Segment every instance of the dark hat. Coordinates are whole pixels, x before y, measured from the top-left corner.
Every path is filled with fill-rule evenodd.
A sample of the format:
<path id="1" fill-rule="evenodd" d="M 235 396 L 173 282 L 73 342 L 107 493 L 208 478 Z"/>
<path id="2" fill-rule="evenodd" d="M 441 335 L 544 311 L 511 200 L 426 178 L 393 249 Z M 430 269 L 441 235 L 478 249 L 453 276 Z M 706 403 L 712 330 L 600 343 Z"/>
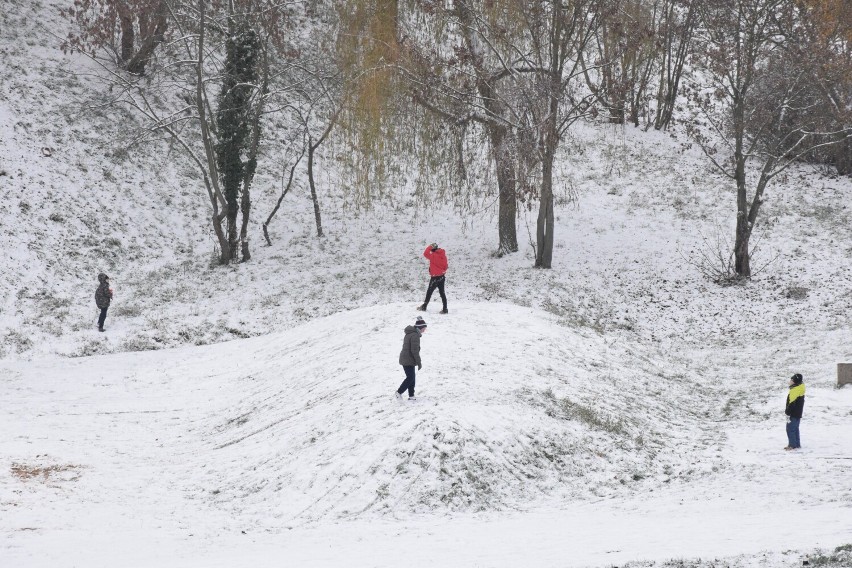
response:
<path id="1" fill-rule="evenodd" d="M 438 244 L 433 242 L 430 245 L 433 251 L 437 250 L 439 247 L 439 245 Z"/>
<path id="2" fill-rule="evenodd" d="M 427 323 L 423 319 L 422 317 L 418 317 L 414 325 L 414 327 L 418 328 L 419 329 L 425 328 L 427 327 Z"/>
<path id="3" fill-rule="evenodd" d="M 797 385 L 802 383 L 803 381 L 803 377 L 801 374 L 797 373 L 791 377 L 792 382 Z"/>

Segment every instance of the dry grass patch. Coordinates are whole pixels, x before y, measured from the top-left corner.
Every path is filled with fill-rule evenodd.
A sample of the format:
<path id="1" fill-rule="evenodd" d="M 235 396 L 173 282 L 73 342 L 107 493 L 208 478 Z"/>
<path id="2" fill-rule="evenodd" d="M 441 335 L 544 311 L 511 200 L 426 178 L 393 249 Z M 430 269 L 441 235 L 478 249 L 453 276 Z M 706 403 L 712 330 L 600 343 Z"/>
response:
<path id="1" fill-rule="evenodd" d="M 32 465 L 21 463 L 14 463 L 10 466 L 12 475 L 23 481 L 36 480 L 46 482 L 59 476 L 64 481 L 74 481 L 80 478 L 79 471 L 82 467 L 70 464 L 38 465 Z"/>

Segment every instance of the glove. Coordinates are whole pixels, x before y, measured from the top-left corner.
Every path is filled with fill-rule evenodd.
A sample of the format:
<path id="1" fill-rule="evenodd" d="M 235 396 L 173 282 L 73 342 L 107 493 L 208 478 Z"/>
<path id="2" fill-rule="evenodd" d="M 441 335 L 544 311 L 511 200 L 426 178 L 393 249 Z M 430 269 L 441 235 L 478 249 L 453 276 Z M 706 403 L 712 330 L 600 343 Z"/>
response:
<path id="1" fill-rule="evenodd" d="M 422 364 L 418 364 L 418 370 L 421 370 L 422 368 Z"/>

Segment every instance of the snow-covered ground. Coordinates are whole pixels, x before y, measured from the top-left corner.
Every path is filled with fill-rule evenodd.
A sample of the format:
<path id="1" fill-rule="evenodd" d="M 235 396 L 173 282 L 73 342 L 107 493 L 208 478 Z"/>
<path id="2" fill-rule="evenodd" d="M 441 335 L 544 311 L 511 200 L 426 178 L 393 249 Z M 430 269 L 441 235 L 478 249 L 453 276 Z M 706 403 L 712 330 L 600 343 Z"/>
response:
<path id="1" fill-rule="evenodd" d="M 852 440 L 847 436 L 852 390 L 815 385 L 809 391 L 802 452 L 787 453 L 777 399 L 755 410 L 773 418 L 723 421 L 713 380 L 687 376 L 676 361 L 663 367 L 635 350 L 607 341 L 605 334 L 571 328 L 549 313 L 496 303 L 461 303 L 450 317 L 429 316 L 415 403 L 392 396 L 402 374 L 395 362 L 404 325 L 414 316 L 410 305 L 375 306 L 320 319 L 289 331 L 210 346 L 49 361 L 3 363 L 0 455 L 10 464 L 0 474 L 1 554 L 14 566 L 152 566 L 311 565 L 394 566 L 401 560 L 413 566 L 575 566 L 686 558 L 730 557 L 847 544 L 852 530 L 852 492 L 847 477 Z"/>
<path id="2" fill-rule="evenodd" d="M 809 167 L 795 168 L 769 188 L 757 227 L 759 273 L 747 285 L 722 287 L 706 280 L 693 265 L 698 253 L 732 232 L 734 195 L 684 136 L 580 124 L 565 143 L 560 168 L 554 270 L 534 270 L 526 231 L 536 212 L 523 212 L 519 220 L 520 253 L 497 259 L 494 208 L 464 213 L 445 206 L 415 211 L 404 187 L 369 213 L 347 209 L 339 181 L 326 169 L 320 185 L 326 239 L 314 237 L 312 205 L 302 184 L 288 196 L 271 228 L 273 247 L 263 247 L 257 222 L 252 262 L 227 268 L 213 267 L 202 188 L 178 153 L 165 147 L 139 147 L 125 154 L 113 140 L 132 119 L 80 111 L 95 90 L 86 58 L 63 55 L 57 47 L 68 26 L 58 13 L 63 0 L 2 0 L 0 18 L 0 193 L 0 373 L 0 566 L 232 566 L 236 565 L 385 566 L 722 566 L 778 568 L 797 565 L 852 566 L 852 389 L 834 389 L 836 362 L 852 362 L 852 232 L 848 209 L 852 181 Z M 449 316 L 428 312 L 417 403 L 397 402 L 391 394 L 402 379 L 396 360 L 404 326 L 412 322 L 427 280 L 422 248 L 435 239 L 449 251 Z M 787 377 L 801 371 L 808 387 L 801 453 L 785 453 L 783 405 Z M 93 296 L 99 270 L 110 273 L 116 292 L 104 335 L 95 331 Z M 255 221 L 263 219 L 278 196 L 277 172 L 257 179 Z"/>

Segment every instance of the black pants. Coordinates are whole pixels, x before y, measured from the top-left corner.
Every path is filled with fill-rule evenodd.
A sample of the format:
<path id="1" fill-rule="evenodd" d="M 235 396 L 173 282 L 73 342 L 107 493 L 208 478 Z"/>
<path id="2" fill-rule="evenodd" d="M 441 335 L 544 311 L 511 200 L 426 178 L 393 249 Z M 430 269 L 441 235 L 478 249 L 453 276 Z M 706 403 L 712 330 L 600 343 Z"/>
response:
<path id="1" fill-rule="evenodd" d="M 415 366 L 403 366 L 406 378 L 402 383 L 397 391 L 401 395 L 407 388 L 409 397 L 414 397 L 415 381 Z"/>
<path id="2" fill-rule="evenodd" d="M 447 301 L 445 293 L 445 275 L 435 276 L 431 277 L 429 283 L 424 304 L 423 303 L 424 309 L 430 301 L 433 292 L 437 288 L 443 304 L 443 310 L 447 311 Z"/>
<path id="3" fill-rule="evenodd" d="M 104 323 L 106 318 L 108 307 L 105 307 L 100 309 L 100 315 L 98 319 L 98 327 L 99 329 L 103 329 Z"/>

